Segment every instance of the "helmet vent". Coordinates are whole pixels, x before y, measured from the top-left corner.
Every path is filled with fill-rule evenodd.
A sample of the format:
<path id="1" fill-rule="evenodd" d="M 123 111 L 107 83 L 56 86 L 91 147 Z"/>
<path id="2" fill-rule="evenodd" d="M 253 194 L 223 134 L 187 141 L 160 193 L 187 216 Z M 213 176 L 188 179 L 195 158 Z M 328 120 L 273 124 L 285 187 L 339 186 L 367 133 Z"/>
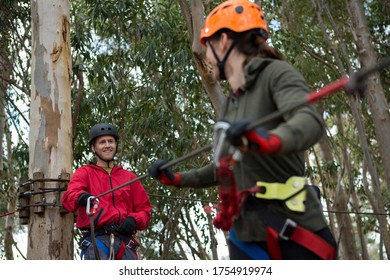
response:
<path id="1" fill-rule="evenodd" d="M 93 143 L 92 142 L 96 137 L 105 135 L 109 135 L 113 136 L 116 140 L 119 140 L 119 136 L 117 131 L 115 127 L 111 124 L 107 123 L 101 123 L 97 124 L 90 129 L 89 140 L 90 143 Z"/>
<path id="2" fill-rule="evenodd" d="M 237 6 L 235 9 L 235 10 L 237 13 L 238 14 L 244 13 L 243 12 L 244 8 L 241 6 Z"/>

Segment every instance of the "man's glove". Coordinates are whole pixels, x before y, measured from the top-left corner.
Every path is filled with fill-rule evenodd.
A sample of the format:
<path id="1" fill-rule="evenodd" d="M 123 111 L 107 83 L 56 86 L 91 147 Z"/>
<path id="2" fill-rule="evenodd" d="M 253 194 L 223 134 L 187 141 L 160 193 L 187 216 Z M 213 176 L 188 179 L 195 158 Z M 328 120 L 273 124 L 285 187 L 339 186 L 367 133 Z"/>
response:
<path id="1" fill-rule="evenodd" d="M 149 167 L 148 171 L 150 176 L 158 180 L 161 184 L 175 186 L 179 187 L 181 182 L 181 178 L 180 174 L 176 173 L 174 173 L 170 167 L 166 168 L 162 170 L 160 168 L 167 163 L 165 160 L 157 160 Z"/>
<path id="2" fill-rule="evenodd" d="M 246 138 L 248 143 L 247 144 L 249 149 L 258 153 L 263 154 L 272 154 L 276 153 L 280 150 L 281 146 L 281 139 L 277 136 L 269 133 L 265 130 L 261 128 L 257 128 L 250 130 L 246 130 L 250 123 L 249 121 L 245 120 L 240 120 L 233 123 L 226 131 L 226 138 L 233 146 L 240 147 L 244 145 L 243 139 Z"/>
<path id="3" fill-rule="evenodd" d="M 82 193 L 81 193 L 78 198 L 78 204 L 81 206 L 85 206 L 83 207 L 87 206 L 88 199 L 92 196 L 90 193 L 86 192 Z"/>
<path id="4" fill-rule="evenodd" d="M 134 218 L 130 216 L 129 216 L 123 220 L 122 223 L 120 223 L 117 229 L 117 232 L 124 235 L 129 236 L 133 234 L 136 228 L 136 222 Z"/>

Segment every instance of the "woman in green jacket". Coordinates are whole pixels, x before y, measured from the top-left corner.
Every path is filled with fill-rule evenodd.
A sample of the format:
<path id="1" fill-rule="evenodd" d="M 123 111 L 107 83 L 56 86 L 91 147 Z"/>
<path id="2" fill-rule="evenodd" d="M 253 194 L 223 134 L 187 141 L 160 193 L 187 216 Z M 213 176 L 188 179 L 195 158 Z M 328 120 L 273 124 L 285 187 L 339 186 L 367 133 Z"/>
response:
<path id="1" fill-rule="evenodd" d="M 266 123 L 262 126 L 249 129 L 250 124 L 271 114 L 302 103 L 307 97 L 309 90 L 302 75 L 285 61 L 282 54 L 267 44 L 268 32 L 267 24 L 260 6 L 246 0 L 230 0 L 219 5 L 208 15 L 201 33 L 200 43 L 206 47 L 206 56 L 214 71 L 216 80 L 227 80 L 231 88 L 231 93 L 227 98 L 220 120 L 215 126 L 215 161 L 202 168 L 186 172 L 174 173 L 171 168 L 160 169 L 167 161 L 159 160 L 152 164 L 149 170 L 150 175 L 165 185 L 180 187 L 199 188 L 219 186 L 220 198 L 220 212 L 213 222 L 216 227 L 229 231 L 229 253 L 231 259 L 336 259 L 336 243 L 324 217 L 317 187 L 308 185 L 304 177 L 305 171 L 304 151 L 312 146 L 323 136 L 324 128 L 321 119 L 315 109 L 309 105 L 301 106 L 289 113 Z"/>

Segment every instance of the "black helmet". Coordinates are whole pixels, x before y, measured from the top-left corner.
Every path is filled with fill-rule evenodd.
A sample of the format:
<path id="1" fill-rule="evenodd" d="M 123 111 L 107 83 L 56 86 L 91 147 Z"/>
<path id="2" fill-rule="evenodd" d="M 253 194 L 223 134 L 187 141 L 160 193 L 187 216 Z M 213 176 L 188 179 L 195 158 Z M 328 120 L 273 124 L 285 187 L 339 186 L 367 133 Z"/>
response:
<path id="1" fill-rule="evenodd" d="M 114 137 L 117 141 L 119 140 L 119 136 L 116 128 L 112 124 L 104 123 L 100 123 L 95 125 L 90 129 L 89 136 L 89 144 L 91 145 L 94 139 L 97 137 L 105 135 L 110 135 Z"/>

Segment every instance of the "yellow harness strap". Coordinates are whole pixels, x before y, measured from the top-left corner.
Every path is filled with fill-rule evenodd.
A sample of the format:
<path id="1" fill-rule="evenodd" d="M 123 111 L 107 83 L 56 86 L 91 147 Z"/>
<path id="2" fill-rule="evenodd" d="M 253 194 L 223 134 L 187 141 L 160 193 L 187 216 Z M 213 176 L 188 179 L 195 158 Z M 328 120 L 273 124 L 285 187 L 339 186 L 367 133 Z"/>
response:
<path id="1" fill-rule="evenodd" d="M 302 212 L 306 211 L 305 210 L 306 190 L 304 189 L 307 179 L 303 177 L 292 176 L 284 183 L 278 183 L 256 182 L 256 186 L 264 188 L 264 192 L 256 192 L 255 197 L 263 199 L 272 199 L 283 200 L 288 208 L 293 211 Z"/>

